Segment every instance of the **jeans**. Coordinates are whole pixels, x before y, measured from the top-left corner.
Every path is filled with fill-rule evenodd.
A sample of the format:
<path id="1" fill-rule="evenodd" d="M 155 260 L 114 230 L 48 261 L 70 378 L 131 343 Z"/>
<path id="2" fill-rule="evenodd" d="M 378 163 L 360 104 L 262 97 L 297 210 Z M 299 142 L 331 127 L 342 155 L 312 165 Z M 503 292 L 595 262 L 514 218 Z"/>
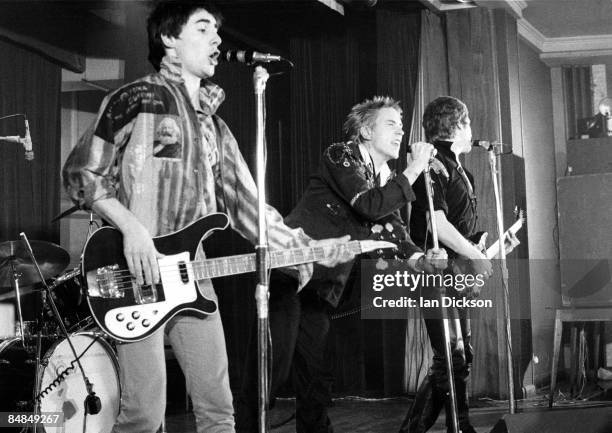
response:
<path id="1" fill-rule="evenodd" d="M 147 339 L 133 343 L 119 344 L 117 348 L 121 375 L 122 390 L 120 412 L 112 431 L 114 433 L 154 433 L 159 430 L 165 415 L 166 399 L 166 372 L 164 346 L 164 331 L 171 343 L 174 353 L 186 379 L 187 390 L 192 400 L 198 433 L 221 433 L 234 432 L 234 423 L 232 397 L 229 383 L 228 364 L 224 334 L 219 311 L 203 319 L 182 315 L 176 316 L 167 323 L 165 329 L 160 329 Z M 209 280 L 207 286 L 204 290 L 209 298 L 212 287 Z"/>

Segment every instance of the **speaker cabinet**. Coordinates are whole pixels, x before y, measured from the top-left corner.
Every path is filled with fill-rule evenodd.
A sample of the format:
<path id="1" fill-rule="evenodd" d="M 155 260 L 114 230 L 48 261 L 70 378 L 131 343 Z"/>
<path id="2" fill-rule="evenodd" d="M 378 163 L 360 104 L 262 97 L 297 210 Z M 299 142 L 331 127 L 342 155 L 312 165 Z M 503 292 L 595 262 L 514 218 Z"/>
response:
<path id="1" fill-rule="evenodd" d="M 572 140 L 568 140 L 567 145 L 567 163 L 572 169 L 573 175 L 591 174 L 598 173 L 608 173 L 612 172 L 612 137 L 604 138 Z"/>
<path id="2" fill-rule="evenodd" d="M 602 407 L 600 408 L 572 409 L 566 410 L 554 409 L 546 411 L 536 412 L 531 412 L 505 415 L 494 427 L 490 433 L 612 433 L 612 407 Z"/>
<path id="3" fill-rule="evenodd" d="M 612 255 L 612 173 L 594 174 L 564 177 L 559 179 L 557 184 L 558 204 L 561 285 L 563 304 L 567 306 L 597 306 L 612 305 L 611 259 Z"/>

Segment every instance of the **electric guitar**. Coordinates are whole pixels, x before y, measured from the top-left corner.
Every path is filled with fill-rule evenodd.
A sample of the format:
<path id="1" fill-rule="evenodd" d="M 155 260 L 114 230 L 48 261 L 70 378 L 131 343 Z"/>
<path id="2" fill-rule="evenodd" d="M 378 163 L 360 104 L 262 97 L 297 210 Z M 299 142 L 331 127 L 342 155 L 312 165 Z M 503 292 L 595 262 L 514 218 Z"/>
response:
<path id="1" fill-rule="evenodd" d="M 516 235 L 517 232 L 522 228 L 525 218 L 522 210 L 518 213 L 518 217 L 514 224 L 505 231 L 502 239 L 505 239 L 508 234 Z M 497 257 L 499 253 L 499 239 L 497 239 L 492 245 L 488 247 L 484 253 L 487 259 L 492 259 Z"/>
<path id="2" fill-rule="evenodd" d="M 497 257 L 499 253 L 499 238 L 490 246 L 486 248 L 483 241 L 483 237 L 487 232 L 479 232 L 472 237 L 472 241 L 480 248 L 486 257 L 486 258 L 490 260 Z M 502 239 L 505 239 L 508 234 L 512 234 L 515 235 L 522 227 L 525 220 L 524 211 L 522 210 L 515 211 L 516 219 L 513 225 L 508 228 L 504 233 Z"/>
<path id="3" fill-rule="evenodd" d="M 123 237 L 119 230 L 112 227 L 103 227 L 95 231 L 85 244 L 81 264 L 83 287 L 93 318 L 99 327 L 112 338 L 125 342 L 139 341 L 148 337 L 179 312 L 190 311 L 209 316 L 217 311 L 217 303 L 201 294 L 198 281 L 213 278 L 240 274 L 255 271 L 255 253 L 202 260 L 195 259 L 199 244 L 215 231 L 224 229 L 230 224 L 226 214 L 214 213 L 199 219 L 181 230 L 167 235 L 152 238 L 156 249 L 165 256 L 158 260 L 161 278 L 158 285 L 138 285 L 130 273 L 123 252 Z M 269 251 L 269 268 L 277 268 L 319 261 L 327 257 L 323 246 Z M 357 254 L 385 248 L 395 248 L 394 244 L 382 241 L 348 241 L 347 247 L 351 253 Z"/>

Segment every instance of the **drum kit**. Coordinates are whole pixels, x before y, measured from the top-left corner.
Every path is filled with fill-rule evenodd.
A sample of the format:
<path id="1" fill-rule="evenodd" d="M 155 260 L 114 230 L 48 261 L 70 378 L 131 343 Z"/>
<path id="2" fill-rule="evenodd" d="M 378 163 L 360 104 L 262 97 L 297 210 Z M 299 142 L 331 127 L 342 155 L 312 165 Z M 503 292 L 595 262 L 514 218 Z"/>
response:
<path id="1" fill-rule="evenodd" d="M 119 370 L 113 343 L 96 328 L 81 290 L 80 269 L 65 271 L 70 259 L 68 253 L 58 245 L 43 241 L 30 241 L 22 234 L 22 240 L 0 242 L 0 306 L 12 314 L 1 314 L 5 323 L 7 317 L 16 316 L 8 326 L 0 326 L 0 412 L 63 413 L 63 424 L 57 427 L 39 426 L 29 431 L 55 433 L 98 433 L 109 432 L 119 411 L 120 393 Z M 27 431 L 17 428 L 12 431 Z"/>

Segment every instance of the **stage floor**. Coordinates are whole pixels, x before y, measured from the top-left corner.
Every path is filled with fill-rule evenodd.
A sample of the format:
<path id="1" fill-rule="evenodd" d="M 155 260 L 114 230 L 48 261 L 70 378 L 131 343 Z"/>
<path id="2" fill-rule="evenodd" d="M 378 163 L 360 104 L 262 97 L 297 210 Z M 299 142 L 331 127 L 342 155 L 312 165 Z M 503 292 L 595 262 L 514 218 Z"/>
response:
<path id="1" fill-rule="evenodd" d="M 396 398 L 380 400 L 367 400 L 356 398 L 343 398 L 334 401 L 334 405 L 330 410 L 330 416 L 336 433 L 396 433 L 405 416 L 411 402 L 410 398 Z M 479 433 L 488 433 L 502 416 L 508 412 L 508 403 L 484 399 L 471 402 L 472 407 L 470 413 L 472 423 Z M 168 433 L 180 433 L 195 432 L 193 414 L 175 410 L 166 416 L 166 429 Z M 292 416 L 294 407 L 294 400 L 280 400 L 270 415 L 272 424 L 278 424 Z M 542 396 L 518 402 L 517 411 L 547 411 L 547 400 Z M 596 404 L 607 404 L 608 411 L 612 406 L 612 402 L 598 401 L 582 402 L 574 401 L 561 403 L 557 406 L 567 409 L 592 406 Z M 287 424 L 270 429 L 271 433 L 295 433 L 295 422 L 292 418 Z M 444 412 L 442 413 L 436 424 L 428 433 L 446 433 Z"/>

